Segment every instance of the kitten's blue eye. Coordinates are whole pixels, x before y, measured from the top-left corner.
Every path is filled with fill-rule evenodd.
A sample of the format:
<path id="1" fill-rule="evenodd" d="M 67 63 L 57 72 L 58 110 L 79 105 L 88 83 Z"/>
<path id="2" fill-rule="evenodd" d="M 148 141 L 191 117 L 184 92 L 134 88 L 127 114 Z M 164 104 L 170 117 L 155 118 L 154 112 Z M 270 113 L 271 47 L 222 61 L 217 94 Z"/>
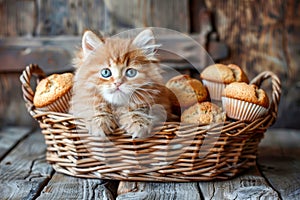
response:
<path id="1" fill-rule="evenodd" d="M 127 68 L 126 75 L 126 76 L 131 78 L 136 76 L 137 74 L 137 70 L 132 68 L 128 69 Z"/>
<path id="2" fill-rule="evenodd" d="M 110 70 L 111 69 L 105 68 L 101 70 L 101 76 L 105 78 L 107 78 L 111 76 L 112 74 Z"/>

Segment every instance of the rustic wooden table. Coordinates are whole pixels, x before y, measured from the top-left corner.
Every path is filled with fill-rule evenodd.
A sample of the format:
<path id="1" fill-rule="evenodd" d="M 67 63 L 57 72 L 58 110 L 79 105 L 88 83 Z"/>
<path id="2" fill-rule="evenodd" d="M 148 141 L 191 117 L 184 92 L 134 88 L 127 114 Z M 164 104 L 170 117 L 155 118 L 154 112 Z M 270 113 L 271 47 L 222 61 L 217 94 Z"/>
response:
<path id="1" fill-rule="evenodd" d="M 55 172 L 45 159 L 45 147 L 43 136 L 39 130 L 33 131 L 25 127 L 3 127 L 0 131 L 0 199 L 108 199 L 207 199 L 300 199 L 300 130 L 275 129 L 271 129 L 266 132 L 265 137 L 260 144 L 258 162 L 258 166 L 249 170 L 232 180 L 222 181 L 183 183 L 125 182 L 76 178 Z"/>

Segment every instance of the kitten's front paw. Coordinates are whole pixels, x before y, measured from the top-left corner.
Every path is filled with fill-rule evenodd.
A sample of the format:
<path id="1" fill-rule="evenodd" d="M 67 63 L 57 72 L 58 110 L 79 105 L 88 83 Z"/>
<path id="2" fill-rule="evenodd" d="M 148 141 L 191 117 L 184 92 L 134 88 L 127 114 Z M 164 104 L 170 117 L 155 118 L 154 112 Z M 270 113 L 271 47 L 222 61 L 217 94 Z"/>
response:
<path id="1" fill-rule="evenodd" d="M 144 138 L 152 136 L 152 125 L 151 120 L 150 120 L 146 118 L 138 117 L 134 117 L 130 119 L 122 119 L 120 120 L 120 124 L 122 124 L 121 128 L 123 129 L 134 138 Z"/>
<path id="2" fill-rule="evenodd" d="M 134 138 L 144 138 L 153 136 L 154 134 L 152 131 L 154 126 L 162 122 L 165 122 L 167 118 L 167 114 L 163 106 L 158 104 L 155 104 L 150 107 L 142 107 L 133 111 L 125 112 L 122 116 L 121 114 L 119 122 L 120 124 L 122 129 L 123 129 Z"/>
<path id="3" fill-rule="evenodd" d="M 89 127 L 89 132 L 91 135 L 104 137 L 113 133 L 113 131 L 117 128 L 117 124 L 114 119 L 109 118 L 109 117 L 100 116 L 98 117 L 94 117 L 91 121 Z"/>
<path id="4" fill-rule="evenodd" d="M 146 125 L 142 123 L 137 123 L 139 122 L 132 124 L 131 128 L 128 131 L 128 132 L 132 137 L 133 138 L 144 138 L 151 137 L 153 135 L 152 132 L 152 126 L 150 125 Z"/>

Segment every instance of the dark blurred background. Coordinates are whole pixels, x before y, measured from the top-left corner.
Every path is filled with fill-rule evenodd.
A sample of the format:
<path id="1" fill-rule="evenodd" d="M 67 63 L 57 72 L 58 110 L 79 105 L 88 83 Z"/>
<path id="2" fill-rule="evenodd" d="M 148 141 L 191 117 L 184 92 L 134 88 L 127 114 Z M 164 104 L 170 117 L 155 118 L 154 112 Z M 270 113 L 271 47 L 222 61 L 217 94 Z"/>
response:
<path id="1" fill-rule="evenodd" d="M 275 127 L 290 128 L 300 128 L 300 11 L 300 0 L 294 0 L 200 0 L 130 0 L 126 1 L 108 0 L 0 0 L 0 115 L 1 125 L 36 125 L 27 112 L 22 98 L 19 77 L 24 67 L 30 63 L 38 63 L 47 74 L 72 70 L 70 62 L 75 48 L 80 45 L 80 37 L 87 28 L 99 31 L 108 36 L 129 29 L 147 27 L 162 27 L 178 31 L 189 35 L 199 42 L 209 53 L 216 62 L 237 64 L 243 68 L 251 79 L 259 73 L 266 70 L 271 70 L 279 76 L 282 82 L 282 97 Z M 197 62 L 201 62 L 201 55 L 196 55 L 193 51 L 193 45 L 175 36 L 161 39 L 162 43 L 170 44 Z M 161 54 L 162 63 L 167 63 L 181 72 L 197 76 L 191 66 L 183 60 L 166 54 Z"/>

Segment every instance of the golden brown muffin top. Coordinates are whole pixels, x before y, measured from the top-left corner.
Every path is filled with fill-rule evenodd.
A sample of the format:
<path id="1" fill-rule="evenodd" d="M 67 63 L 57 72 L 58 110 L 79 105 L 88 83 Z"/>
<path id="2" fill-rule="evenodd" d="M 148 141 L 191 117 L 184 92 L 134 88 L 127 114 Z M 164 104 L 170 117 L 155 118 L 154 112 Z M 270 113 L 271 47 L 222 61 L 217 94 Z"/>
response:
<path id="1" fill-rule="evenodd" d="M 170 89 L 176 96 L 180 105 L 185 107 L 190 106 L 197 102 L 201 102 L 207 99 L 208 95 L 208 93 L 205 87 L 199 80 L 192 78 L 188 75 L 178 75 L 169 80 L 166 84 L 166 87 Z"/>
<path id="2" fill-rule="evenodd" d="M 248 83 L 249 81 L 246 75 L 242 69 L 238 66 L 233 64 L 226 65 L 222 64 L 213 64 L 215 65 L 211 65 L 205 68 L 200 75 L 200 78 L 205 80 L 217 82 L 227 84 L 234 82 L 244 82 Z"/>
<path id="3" fill-rule="evenodd" d="M 53 74 L 41 80 L 37 86 L 33 102 L 36 107 L 42 107 L 50 104 L 57 100 L 60 97 L 65 94 L 72 88 L 73 82 L 73 74 L 71 73 L 64 73 L 62 74 Z"/>
<path id="4" fill-rule="evenodd" d="M 230 84 L 224 89 L 222 96 L 237 99 L 248 102 L 252 103 L 268 108 L 269 104 L 269 100 L 264 90 L 257 88 L 259 87 L 253 84 L 249 84 L 241 82 L 235 82 Z"/>
<path id="5" fill-rule="evenodd" d="M 205 123 L 203 124 L 221 122 L 225 121 L 226 117 L 226 116 L 224 112 L 223 113 L 221 108 L 217 106 L 217 105 L 210 102 L 200 102 L 202 103 L 197 103 L 185 110 L 181 116 L 181 120 L 182 122 L 191 123 Z"/>

